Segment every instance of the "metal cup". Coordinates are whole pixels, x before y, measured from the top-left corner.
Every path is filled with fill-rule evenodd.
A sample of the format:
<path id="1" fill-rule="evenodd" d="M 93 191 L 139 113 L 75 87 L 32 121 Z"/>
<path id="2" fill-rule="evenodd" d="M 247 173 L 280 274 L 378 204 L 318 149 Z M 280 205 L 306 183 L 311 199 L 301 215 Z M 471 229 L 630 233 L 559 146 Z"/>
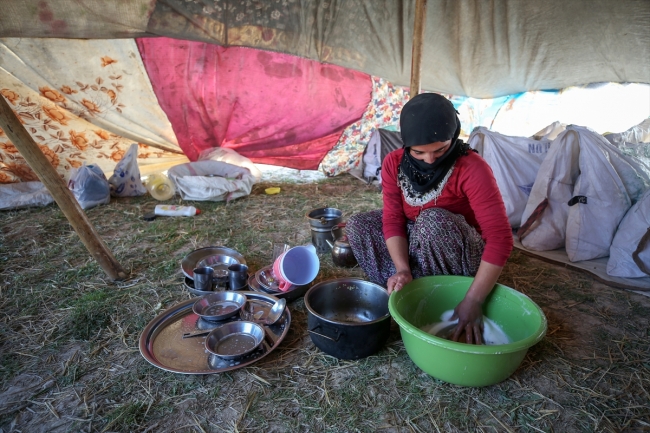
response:
<path id="1" fill-rule="evenodd" d="M 213 287 L 213 280 L 214 272 L 213 268 L 209 267 L 201 267 L 193 269 L 194 283 L 194 287 L 196 290 L 207 291 L 211 291 Z"/>
<path id="2" fill-rule="evenodd" d="M 229 284 L 230 290 L 236 290 L 240 289 L 246 285 L 248 281 L 248 266 L 243 264 L 233 264 L 228 267 L 229 277 Z"/>

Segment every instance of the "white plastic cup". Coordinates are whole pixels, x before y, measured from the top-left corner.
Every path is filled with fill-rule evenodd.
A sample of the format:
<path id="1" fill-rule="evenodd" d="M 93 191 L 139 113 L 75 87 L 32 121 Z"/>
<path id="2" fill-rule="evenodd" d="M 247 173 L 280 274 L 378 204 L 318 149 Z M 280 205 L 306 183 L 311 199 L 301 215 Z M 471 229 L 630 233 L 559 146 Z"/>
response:
<path id="1" fill-rule="evenodd" d="M 280 286 L 284 285 L 303 285 L 311 283 L 316 277 L 319 271 L 320 263 L 315 247 L 311 245 L 292 247 L 276 259 L 274 266 L 275 274 L 280 273 Z M 281 287 L 280 290 L 286 290 Z"/>

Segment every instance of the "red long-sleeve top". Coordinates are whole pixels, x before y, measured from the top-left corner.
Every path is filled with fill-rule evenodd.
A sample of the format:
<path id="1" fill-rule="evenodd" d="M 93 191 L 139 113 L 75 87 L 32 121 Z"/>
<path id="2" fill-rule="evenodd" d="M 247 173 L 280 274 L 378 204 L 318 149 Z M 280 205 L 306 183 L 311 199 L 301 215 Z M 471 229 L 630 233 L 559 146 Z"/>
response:
<path id="1" fill-rule="evenodd" d="M 504 266 L 513 248 L 512 231 L 507 216 L 504 203 L 492 171 L 484 159 L 470 150 L 467 155 L 458 158 L 453 171 L 437 200 L 432 200 L 420 207 L 410 205 L 406 202 L 398 181 L 397 175 L 404 149 L 398 149 L 388 154 L 383 161 L 381 173 L 383 194 L 383 231 L 385 239 L 395 236 L 407 237 L 406 230 L 406 219 L 414 221 L 424 209 L 436 207 L 464 216 L 467 222 L 479 232 L 485 244 L 482 260 L 498 266 Z"/>

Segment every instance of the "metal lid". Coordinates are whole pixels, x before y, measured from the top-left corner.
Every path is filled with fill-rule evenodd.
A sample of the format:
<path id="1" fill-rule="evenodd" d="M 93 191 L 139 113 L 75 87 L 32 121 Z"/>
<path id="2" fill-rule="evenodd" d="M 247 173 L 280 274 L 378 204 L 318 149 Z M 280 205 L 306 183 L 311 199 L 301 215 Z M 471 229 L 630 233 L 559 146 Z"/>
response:
<path id="1" fill-rule="evenodd" d="M 335 241 L 335 246 L 344 247 L 350 247 L 349 241 L 347 235 L 343 235 Z"/>

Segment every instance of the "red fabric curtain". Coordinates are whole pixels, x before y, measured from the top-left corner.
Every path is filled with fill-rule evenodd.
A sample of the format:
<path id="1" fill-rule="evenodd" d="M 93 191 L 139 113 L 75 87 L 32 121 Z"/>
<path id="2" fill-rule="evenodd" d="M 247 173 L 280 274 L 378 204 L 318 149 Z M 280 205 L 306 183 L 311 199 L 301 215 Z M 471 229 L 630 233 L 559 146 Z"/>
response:
<path id="1" fill-rule="evenodd" d="M 147 38 L 136 40 L 154 90 L 175 131 L 180 147 L 191 160 L 196 160 L 201 151 L 219 146 L 230 148 L 258 163 L 278 165 L 299 169 L 316 169 L 323 156 L 334 146 L 345 127 L 361 117 L 370 100 L 372 88 L 370 76 L 356 71 L 284 54 L 240 47 L 223 47 L 206 43 L 164 38 Z"/>

